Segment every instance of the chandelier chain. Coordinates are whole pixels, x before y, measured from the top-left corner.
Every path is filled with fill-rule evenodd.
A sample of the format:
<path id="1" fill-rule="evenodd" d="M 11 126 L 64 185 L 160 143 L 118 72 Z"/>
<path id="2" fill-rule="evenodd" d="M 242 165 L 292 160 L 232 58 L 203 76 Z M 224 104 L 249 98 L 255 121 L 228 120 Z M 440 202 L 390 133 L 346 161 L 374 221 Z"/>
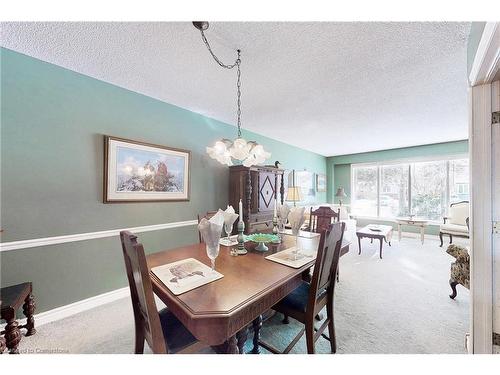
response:
<path id="1" fill-rule="evenodd" d="M 203 41 L 214 60 L 222 67 L 228 69 L 233 69 L 235 66 L 237 69 L 237 120 L 238 134 L 238 138 L 241 138 L 241 71 L 240 66 L 241 62 L 240 55 L 241 52 L 238 48 L 237 53 L 237 58 L 233 64 L 224 64 L 214 53 L 207 39 L 203 30 L 200 30 Z"/>
<path id="2" fill-rule="evenodd" d="M 238 137 L 241 138 L 241 75 L 240 62 L 241 64 L 240 55 L 240 50 L 238 50 L 237 69 L 237 121 L 238 133 Z"/>

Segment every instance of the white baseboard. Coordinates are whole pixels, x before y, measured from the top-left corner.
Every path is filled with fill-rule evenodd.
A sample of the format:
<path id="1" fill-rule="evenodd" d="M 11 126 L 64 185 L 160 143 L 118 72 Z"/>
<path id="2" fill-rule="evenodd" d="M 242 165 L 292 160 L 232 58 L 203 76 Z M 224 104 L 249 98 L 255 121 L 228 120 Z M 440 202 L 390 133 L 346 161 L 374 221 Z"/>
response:
<path id="1" fill-rule="evenodd" d="M 37 327 L 49 323 L 66 318 L 71 316 L 114 301 L 131 296 L 130 293 L 129 287 L 125 287 L 82 300 L 66 305 L 34 315 L 35 321 L 35 327 Z M 25 324 L 26 319 L 19 319 L 18 324 Z M 5 324 L 0 325 L 0 326 L 3 331 Z M 36 301 L 36 295 L 35 297 L 35 303 Z"/>

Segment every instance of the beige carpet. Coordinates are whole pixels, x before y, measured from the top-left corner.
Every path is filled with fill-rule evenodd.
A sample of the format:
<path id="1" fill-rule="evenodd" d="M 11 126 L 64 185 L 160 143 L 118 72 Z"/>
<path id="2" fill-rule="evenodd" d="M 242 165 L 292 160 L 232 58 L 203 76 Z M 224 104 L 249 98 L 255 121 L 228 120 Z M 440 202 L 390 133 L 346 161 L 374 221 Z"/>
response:
<path id="1" fill-rule="evenodd" d="M 337 331 L 338 353 L 465 353 L 464 338 L 469 329 L 469 291 L 459 285 L 457 299 L 451 300 L 448 296 L 450 289 L 448 284 L 450 263 L 453 259 L 438 247 L 438 241 L 427 239 L 423 247 L 418 239 L 404 238 L 400 243 L 395 239 L 392 247 L 384 246 L 384 259 L 378 258 L 378 243 L 371 244 L 366 238 L 363 242 L 363 251 L 361 255 L 357 254 L 357 244 L 352 245 L 350 253 L 341 258 L 340 281 L 336 290 L 335 318 Z M 21 352 L 120 353 L 132 353 L 134 340 L 133 317 L 129 299 L 123 299 L 59 321 L 40 326 L 37 334 L 31 337 L 23 337 L 20 346 Z M 262 338 L 278 348 L 284 348 L 301 326 L 292 319 L 289 325 L 281 325 L 281 316 L 277 314 L 263 325 Z M 329 343 L 321 337 L 316 344 L 317 353 L 329 353 Z M 301 338 L 292 353 L 306 353 L 305 338 Z M 247 349 L 251 348 L 248 340 Z"/>

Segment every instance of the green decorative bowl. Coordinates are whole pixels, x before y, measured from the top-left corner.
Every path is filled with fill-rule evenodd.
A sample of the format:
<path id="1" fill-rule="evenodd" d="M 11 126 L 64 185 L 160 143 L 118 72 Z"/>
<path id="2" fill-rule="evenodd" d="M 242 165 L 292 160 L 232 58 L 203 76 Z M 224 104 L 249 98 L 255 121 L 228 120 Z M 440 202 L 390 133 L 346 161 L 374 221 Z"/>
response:
<path id="1" fill-rule="evenodd" d="M 250 235 L 246 236 L 246 240 L 252 241 L 253 242 L 258 243 L 258 245 L 255 250 L 262 252 L 265 252 L 269 250 L 267 246 L 264 244 L 269 243 L 279 243 L 280 239 L 278 235 L 272 234 L 255 233 Z"/>

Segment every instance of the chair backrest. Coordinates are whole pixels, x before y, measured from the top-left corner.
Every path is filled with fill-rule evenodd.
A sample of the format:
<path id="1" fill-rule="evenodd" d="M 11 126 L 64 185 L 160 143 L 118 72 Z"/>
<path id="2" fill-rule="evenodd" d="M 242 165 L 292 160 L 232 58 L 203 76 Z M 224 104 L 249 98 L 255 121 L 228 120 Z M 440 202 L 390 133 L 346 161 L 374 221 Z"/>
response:
<path id="1" fill-rule="evenodd" d="M 120 236 L 130 290 L 135 320 L 136 334 L 144 337 L 154 353 L 167 353 L 168 351 L 164 338 L 157 308 L 154 299 L 151 281 L 144 251 L 143 245 L 137 242 L 137 237 L 129 231 L 121 231 Z"/>
<path id="2" fill-rule="evenodd" d="M 319 296 L 324 295 L 325 289 L 332 298 L 336 281 L 336 277 L 342 244 L 345 223 L 341 222 L 328 225 L 328 229 L 322 232 L 321 235 L 313 274 L 311 282 L 311 286 L 308 306 L 313 306 Z"/>
<path id="3" fill-rule="evenodd" d="M 469 216 L 469 203 L 470 202 L 466 201 L 459 202 L 450 204 L 449 213 L 449 220 L 450 224 L 463 225 L 467 225 L 466 220 Z"/>
<path id="4" fill-rule="evenodd" d="M 331 223 L 333 218 L 333 222 L 338 222 L 340 218 L 340 207 L 337 212 L 333 210 L 329 207 L 325 206 L 322 206 L 315 210 L 310 209 L 310 231 L 313 232 L 320 233 L 328 229 Z"/>
<path id="5" fill-rule="evenodd" d="M 204 214 L 199 214 L 197 215 L 198 223 L 199 224 L 202 219 L 205 218 L 208 220 L 214 216 L 218 211 L 208 211 Z M 202 237 L 200 232 L 198 231 L 199 238 L 199 242 L 202 243 L 203 241 Z"/>

